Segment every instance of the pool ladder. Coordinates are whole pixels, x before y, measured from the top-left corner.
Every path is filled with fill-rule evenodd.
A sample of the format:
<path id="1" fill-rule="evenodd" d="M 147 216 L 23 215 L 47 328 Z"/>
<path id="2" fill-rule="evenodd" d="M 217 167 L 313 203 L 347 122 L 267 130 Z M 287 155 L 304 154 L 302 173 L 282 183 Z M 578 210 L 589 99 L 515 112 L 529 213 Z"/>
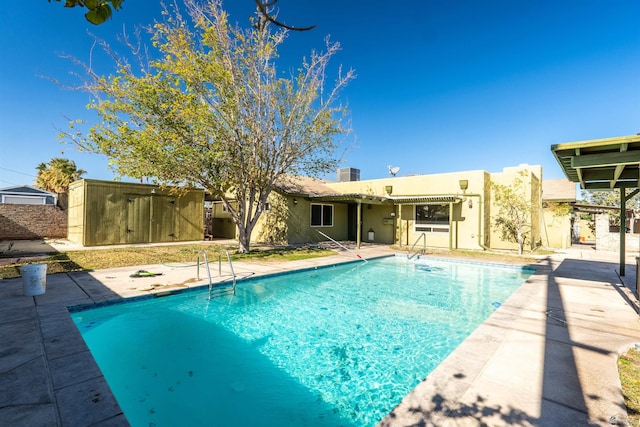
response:
<path id="1" fill-rule="evenodd" d="M 234 271 L 229 252 L 228 250 L 224 249 L 219 252 L 218 257 L 218 265 L 219 277 L 222 277 L 222 255 L 225 254 L 231 273 L 231 286 L 228 281 L 220 281 L 214 285 L 212 281 L 209 263 L 205 250 L 199 250 L 197 258 L 197 280 L 200 280 L 199 270 L 200 272 L 200 256 L 202 253 L 208 276 L 209 282 L 209 299 L 226 294 L 231 293 L 235 296 L 236 288 L 236 275 Z"/>
<path id="2" fill-rule="evenodd" d="M 426 252 L 426 234 L 422 233 L 415 242 L 408 250 L 407 255 L 407 259 L 409 260 L 416 256 L 420 254 L 425 254 Z M 423 243 L 422 248 L 418 247 L 418 249 L 415 249 L 418 244 L 422 239 Z"/>

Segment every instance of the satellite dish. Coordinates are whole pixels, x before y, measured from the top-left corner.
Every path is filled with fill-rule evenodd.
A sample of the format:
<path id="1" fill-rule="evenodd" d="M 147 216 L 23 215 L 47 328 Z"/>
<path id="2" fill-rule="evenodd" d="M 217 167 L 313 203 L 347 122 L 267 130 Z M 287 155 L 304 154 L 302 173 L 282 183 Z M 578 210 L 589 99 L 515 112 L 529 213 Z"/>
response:
<path id="1" fill-rule="evenodd" d="M 400 168 L 401 167 L 393 167 L 390 165 L 388 165 L 388 170 L 391 175 L 395 177 L 398 172 L 399 172 Z"/>

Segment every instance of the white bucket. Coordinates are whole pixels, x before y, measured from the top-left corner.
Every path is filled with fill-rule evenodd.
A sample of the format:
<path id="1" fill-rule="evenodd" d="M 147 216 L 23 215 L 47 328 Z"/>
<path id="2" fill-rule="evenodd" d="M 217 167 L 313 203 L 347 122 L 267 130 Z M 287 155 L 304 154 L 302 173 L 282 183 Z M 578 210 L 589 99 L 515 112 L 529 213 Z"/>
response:
<path id="1" fill-rule="evenodd" d="M 45 293 L 46 285 L 46 278 L 47 264 L 28 264 L 21 267 L 21 275 L 23 279 L 23 287 L 24 295 L 29 296 L 41 295 Z"/>

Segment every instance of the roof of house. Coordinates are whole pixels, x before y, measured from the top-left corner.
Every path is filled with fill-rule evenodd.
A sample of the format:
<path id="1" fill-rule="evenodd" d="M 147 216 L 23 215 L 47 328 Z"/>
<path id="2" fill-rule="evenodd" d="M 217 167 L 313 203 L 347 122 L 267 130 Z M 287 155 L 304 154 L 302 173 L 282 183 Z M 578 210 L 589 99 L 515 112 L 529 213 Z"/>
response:
<path id="1" fill-rule="evenodd" d="M 276 187 L 284 193 L 296 195 L 303 195 L 313 200 L 324 201 L 359 201 L 365 203 L 376 204 L 380 204 L 392 202 L 399 204 L 414 204 L 418 202 L 426 204 L 433 204 L 456 203 L 462 200 L 461 198 L 453 195 L 429 195 L 387 196 L 359 193 L 340 193 L 325 185 L 326 181 L 311 177 L 297 176 L 286 176 Z"/>
<path id="2" fill-rule="evenodd" d="M 576 202 L 576 183 L 570 181 L 566 179 L 556 179 L 554 180 L 544 180 L 542 183 L 542 197 L 543 201 L 568 202 Z"/>
<path id="3" fill-rule="evenodd" d="M 16 186 L 10 187 L 0 188 L 0 193 L 6 194 L 23 195 L 54 196 L 57 196 L 53 193 L 49 192 L 30 186 L 25 185 Z"/>
<path id="4" fill-rule="evenodd" d="M 278 181 L 276 187 L 283 192 L 290 194 L 296 194 L 313 196 L 341 195 L 336 191 L 325 185 L 327 181 L 316 178 L 304 176 L 299 176 L 287 175 Z"/>

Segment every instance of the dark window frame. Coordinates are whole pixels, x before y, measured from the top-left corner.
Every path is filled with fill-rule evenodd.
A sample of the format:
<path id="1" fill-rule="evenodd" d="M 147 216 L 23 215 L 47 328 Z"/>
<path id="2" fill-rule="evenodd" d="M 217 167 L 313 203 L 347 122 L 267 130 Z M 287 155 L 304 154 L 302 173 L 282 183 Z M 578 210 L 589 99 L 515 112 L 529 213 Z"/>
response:
<path id="1" fill-rule="evenodd" d="M 312 203 L 310 206 L 310 227 L 333 227 L 334 221 L 334 204 L 325 204 Z"/>
<path id="2" fill-rule="evenodd" d="M 450 231 L 450 208 L 449 204 L 424 204 L 422 205 L 414 205 L 414 231 L 419 232 L 443 232 L 445 233 Z"/>

